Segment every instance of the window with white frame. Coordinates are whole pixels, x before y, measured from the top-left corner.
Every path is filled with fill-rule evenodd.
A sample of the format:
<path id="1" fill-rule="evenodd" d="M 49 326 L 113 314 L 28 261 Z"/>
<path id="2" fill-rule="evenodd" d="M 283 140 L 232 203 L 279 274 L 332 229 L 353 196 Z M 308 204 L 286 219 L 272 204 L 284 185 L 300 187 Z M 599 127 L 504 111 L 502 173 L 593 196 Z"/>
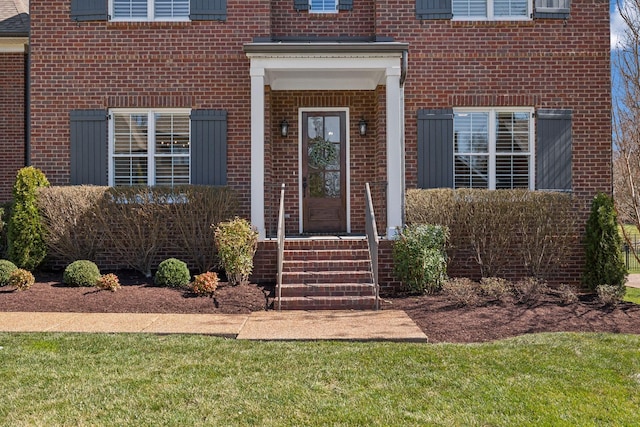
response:
<path id="1" fill-rule="evenodd" d="M 529 19 L 531 14 L 529 0 L 452 0 L 452 11 L 454 19 L 469 19 L 506 20 Z"/>
<path id="2" fill-rule="evenodd" d="M 312 13 L 336 13 L 339 11 L 337 6 L 338 0 L 310 0 L 310 6 L 309 11 Z"/>
<path id="3" fill-rule="evenodd" d="M 154 185 L 164 185 L 171 186 L 190 183 L 190 110 L 110 110 L 109 153 L 109 184 L 113 186 Z"/>
<path id="4" fill-rule="evenodd" d="M 190 11 L 190 0 L 110 0 L 110 15 L 112 20 L 137 21 L 175 21 L 188 20 Z"/>
<path id="5" fill-rule="evenodd" d="M 454 110 L 454 188 L 484 188 L 493 189 L 534 188 L 533 165 L 533 111 L 529 109 L 514 109 Z"/>

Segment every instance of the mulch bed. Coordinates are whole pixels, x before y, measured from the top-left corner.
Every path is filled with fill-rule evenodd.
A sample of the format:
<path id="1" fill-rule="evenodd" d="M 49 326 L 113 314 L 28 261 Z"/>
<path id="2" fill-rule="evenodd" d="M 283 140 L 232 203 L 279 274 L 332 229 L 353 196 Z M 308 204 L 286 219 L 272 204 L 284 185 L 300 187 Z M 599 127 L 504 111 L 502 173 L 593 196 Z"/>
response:
<path id="1" fill-rule="evenodd" d="M 458 307 L 443 295 L 408 296 L 383 299 L 382 309 L 403 309 L 426 334 L 431 342 L 485 342 L 529 333 L 570 331 L 585 332 L 640 333 L 640 305 L 624 302 L 614 307 L 604 306 L 589 295 L 581 295 L 579 301 L 564 305 L 556 294 L 543 294 L 535 303 L 520 304 L 515 301 L 506 300 L 501 303 L 486 301 L 472 307 Z M 243 314 L 271 309 L 273 289 L 256 285 L 220 286 L 214 298 L 196 296 L 188 291 L 154 286 L 152 280 L 134 272 L 116 272 L 123 286 L 115 292 L 88 288 L 65 287 L 61 282 L 61 273 L 36 273 L 36 283 L 29 290 L 21 292 L 6 288 L 0 288 L 0 311 L 107 312 L 157 313 L 210 313 Z"/>

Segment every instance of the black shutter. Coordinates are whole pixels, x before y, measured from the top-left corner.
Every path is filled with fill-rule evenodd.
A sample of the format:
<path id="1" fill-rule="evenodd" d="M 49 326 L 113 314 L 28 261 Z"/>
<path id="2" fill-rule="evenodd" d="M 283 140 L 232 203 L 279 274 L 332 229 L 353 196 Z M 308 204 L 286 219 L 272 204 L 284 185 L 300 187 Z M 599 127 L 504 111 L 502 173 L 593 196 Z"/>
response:
<path id="1" fill-rule="evenodd" d="M 454 184 L 453 157 L 453 109 L 443 109 L 439 110 L 418 110 L 418 188 L 452 188 Z"/>
<path id="2" fill-rule="evenodd" d="M 108 13 L 107 0 L 71 0 L 71 10 L 70 14 L 72 19 L 76 21 L 106 21 L 108 18 Z"/>
<path id="3" fill-rule="evenodd" d="M 416 15 L 417 19 L 424 20 L 446 19 L 450 19 L 453 17 L 452 10 L 452 0 L 416 0 Z"/>
<path id="4" fill-rule="evenodd" d="M 572 110 L 537 110 L 537 127 L 536 171 L 537 190 L 553 190 L 570 191 L 572 187 Z"/>
<path id="5" fill-rule="evenodd" d="M 191 115 L 191 184 L 198 185 L 226 185 L 227 181 L 227 112 L 223 110 L 192 110 Z"/>
<path id="6" fill-rule="evenodd" d="M 225 21 L 227 18 L 227 0 L 190 0 L 190 19 L 194 21 L 200 20 L 221 21 Z"/>
<path id="7" fill-rule="evenodd" d="M 71 174 L 70 181 L 72 185 L 108 185 L 108 174 L 107 170 L 108 160 L 107 129 L 107 110 L 73 110 L 70 114 L 70 158 Z"/>
<path id="8" fill-rule="evenodd" d="M 309 10 L 309 0 L 294 0 L 294 9 L 297 11 L 305 11 Z"/>
<path id="9" fill-rule="evenodd" d="M 568 19 L 570 16 L 570 0 L 534 0 L 534 11 L 533 16 L 534 18 L 551 19 Z"/>
<path id="10" fill-rule="evenodd" d="M 338 5 L 338 9 L 340 10 L 351 11 L 353 8 L 353 0 L 339 0 Z"/>

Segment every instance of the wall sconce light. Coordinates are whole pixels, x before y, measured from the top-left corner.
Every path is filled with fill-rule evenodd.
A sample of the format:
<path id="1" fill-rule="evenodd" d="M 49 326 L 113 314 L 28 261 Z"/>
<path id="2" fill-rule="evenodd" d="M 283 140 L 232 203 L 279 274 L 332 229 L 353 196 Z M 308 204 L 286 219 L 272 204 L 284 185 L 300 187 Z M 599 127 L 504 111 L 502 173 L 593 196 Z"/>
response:
<path id="1" fill-rule="evenodd" d="M 280 122 L 281 132 L 281 136 L 285 137 L 289 135 L 288 134 L 289 125 L 286 119 L 283 119 L 281 123 Z"/>
<path id="2" fill-rule="evenodd" d="M 364 119 L 364 117 L 363 116 L 359 122 L 359 132 L 361 136 L 365 136 L 367 131 L 367 123 Z"/>

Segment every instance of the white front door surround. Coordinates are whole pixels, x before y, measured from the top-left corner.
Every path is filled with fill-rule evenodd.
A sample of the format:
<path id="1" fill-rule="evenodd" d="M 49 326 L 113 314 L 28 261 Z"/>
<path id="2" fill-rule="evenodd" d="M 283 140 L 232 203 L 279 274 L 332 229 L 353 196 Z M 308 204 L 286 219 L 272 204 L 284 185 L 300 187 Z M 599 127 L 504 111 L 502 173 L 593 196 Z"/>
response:
<path id="1" fill-rule="evenodd" d="M 251 222 L 258 230 L 260 239 L 265 239 L 265 193 L 264 163 L 265 119 L 264 85 L 269 85 L 272 90 L 373 90 L 380 85 L 386 86 L 386 124 L 387 186 L 387 222 L 386 237 L 392 239 L 403 222 L 404 186 L 404 106 L 401 82 L 403 56 L 408 48 L 407 44 L 391 42 L 376 43 L 252 43 L 245 46 L 245 51 L 250 61 L 251 95 Z"/>

